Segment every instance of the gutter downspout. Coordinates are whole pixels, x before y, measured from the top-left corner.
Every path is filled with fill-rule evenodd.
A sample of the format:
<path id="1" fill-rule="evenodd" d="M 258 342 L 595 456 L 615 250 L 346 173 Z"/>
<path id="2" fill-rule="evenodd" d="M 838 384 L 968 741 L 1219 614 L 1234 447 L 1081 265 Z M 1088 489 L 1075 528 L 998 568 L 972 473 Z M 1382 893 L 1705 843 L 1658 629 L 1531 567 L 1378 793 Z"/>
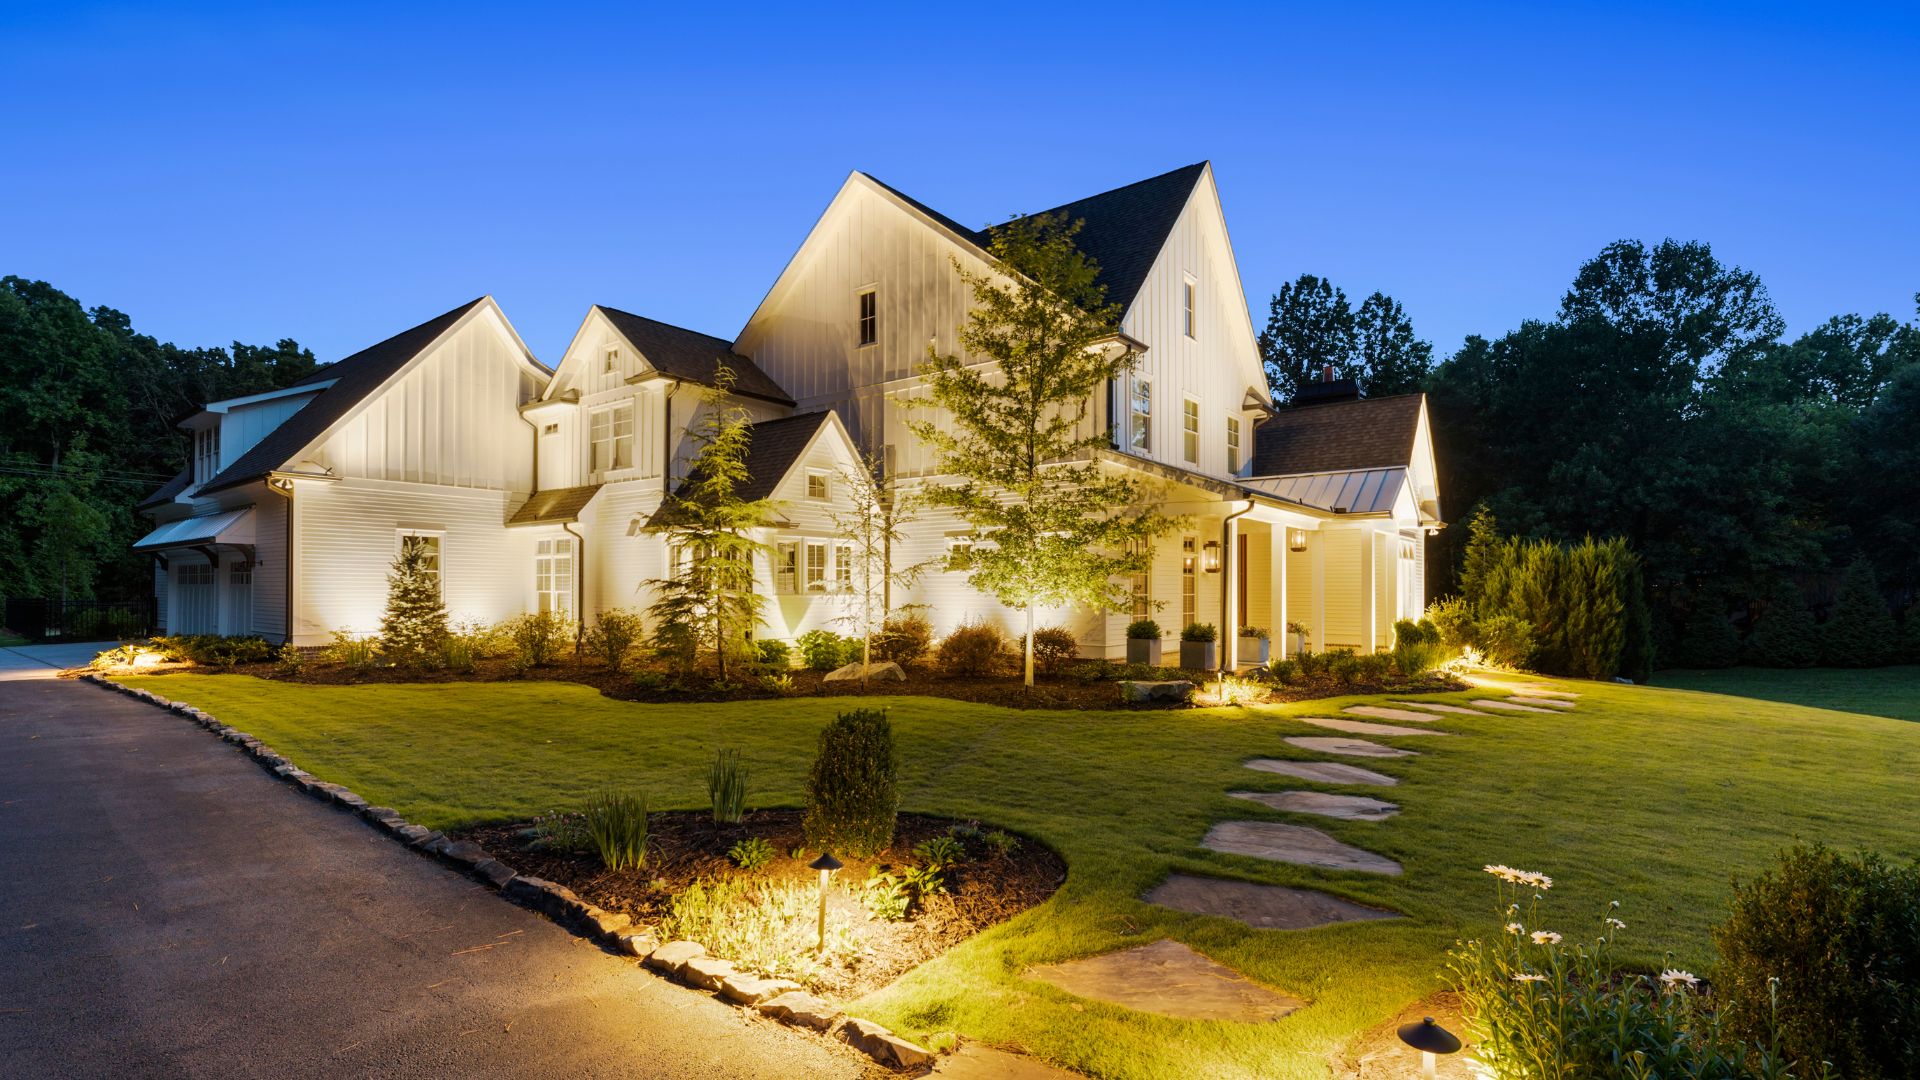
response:
<path id="1" fill-rule="evenodd" d="M 576 656 L 580 652 L 583 644 L 584 626 L 584 581 L 586 570 L 586 544 L 584 536 L 574 531 L 570 523 L 562 522 L 561 528 L 576 539 L 575 578 L 574 586 L 575 600 L 574 610 L 576 625 Z"/>
<path id="2" fill-rule="evenodd" d="M 1222 618 L 1224 638 L 1220 652 L 1222 674 L 1230 674 L 1236 670 L 1238 629 L 1237 621 L 1245 616 L 1243 612 L 1234 612 L 1235 619 L 1230 620 L 1226 617 L 1230 610 L 1229 601 L 1234 593 L 1236 571 L 1244 574 L 1244 568 L 1238 565 L 1236 546 L 1232 543 L 1234 530 L 1233 523 L 1239 518 L 1251 512 L 1256 505 L 1253 499 L 1248 499 L 1245 506 L 1223 518 L 1221 539 L 1224 564 L 1222 578 Z"/>
<path id="3" fill-rule="evenodd" d="M 283 569 L 284 585 L 283 644 L 292 644 L 294 620 L 295 508 L 293 485 L 290 480 L 276 481 L 270 477 L 266 483 L 267 489 L 283 496 L 287 501 L 286 528 L 286 544 Z"/>
<path id="4" fill-rule="evenodd" d="M 662 490 L 661 497 L 663 503 L 670 491 L 673 442 L 672 435 L 672 400 L 674 395 L 683 384 L 683 380 L 674 380 L 663 392 L 662 468 L 661 473 Z"/>

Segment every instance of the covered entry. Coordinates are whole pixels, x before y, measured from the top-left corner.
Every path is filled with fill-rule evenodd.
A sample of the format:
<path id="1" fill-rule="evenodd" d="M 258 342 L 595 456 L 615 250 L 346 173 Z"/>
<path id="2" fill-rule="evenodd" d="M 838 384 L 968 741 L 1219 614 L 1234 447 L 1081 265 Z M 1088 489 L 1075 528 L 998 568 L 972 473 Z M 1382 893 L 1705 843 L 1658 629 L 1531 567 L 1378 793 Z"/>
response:
<path id="1" fill-rule="evenodd" d="M 133 550 L 151 553 L 164 568 L 167 584 L 161 621 L 170 634 L 246 634 L 252 632 L 252 582 L 254 558 L 253 508 L 247 507 L 175 520 L 162 524 L 133 545 Z"/>

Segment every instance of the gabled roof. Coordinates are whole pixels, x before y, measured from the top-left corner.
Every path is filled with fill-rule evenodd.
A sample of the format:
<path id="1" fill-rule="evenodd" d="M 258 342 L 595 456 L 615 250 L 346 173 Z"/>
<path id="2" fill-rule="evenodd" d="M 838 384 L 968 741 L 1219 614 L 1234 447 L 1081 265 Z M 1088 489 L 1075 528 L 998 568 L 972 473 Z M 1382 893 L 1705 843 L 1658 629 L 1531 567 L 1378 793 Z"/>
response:
<path id="1" fill-rule="evenodd" d="M 332 382 L 200 489 L 207 493 L 256 480 L 281 467 L 375 392 L 419 354 L 473 310 L 490 301 L 483 296 L 338 361 L 322 367 L 292 385 Z M 527 353 L 528 363 L 544 371 Z"/>
<path id="2" fill-rule="evenodd" d="M 719 338 L 602 305 L 596 305 L 618 332 L 630 342 L 654 368 L 670 376 L 705 386 L 715 386 L 719 367 L 723 364 L 734 372 L 733 392 L 785 405 L 794 405 L 793 398 L 750 359 L 733 352 L 731 343 Z"/>
<path id="3" fill-rule="evenodd" d="M 748 501 L 769 498 L 813 442 L 819 431 L 834 419 L 831 410 L 762 421 L 752 424 L 747 460 L 748 478 L 737 490 L 738 497 Z M 677 496 L 699 481 L 697 470 L 684 478 L 673 496 L 664 501 L 649 520 L 651 525 L 670 523 Z"/>
<path id="4" fill-rule="evenodd" d="M 510 516 L 506 524 L 510 526 L 570 523 L 578 521 L 580 513 L 604 485 L 596 484 L 535 492 Z"/>
<path id="5" fill-rule="evenodd" d="M 1414 460 L 1416 439 L 1425 405 L 1423 393 L 1382 398 L 1365 399 L 1282 409 L 1256 429 L 1250 475 L 1266 477 L 1408 467 Z"/>
<path id="6" fill-rule="evenodd" d="M 146 510 L 169 502 L 190 486 L 192 471 L 190 465 L 136 505 L 135 510 Z"/>
<path id="7" fill-rule="evenodd" d="M 1099 281 L 1106 286 L 1108 301 L 1129 308 L 1139 292 L 1208 164 L 1201 162 L 1046 210 L 1042 212 L 1084 222 L 1075 243 L 1101 267 Z M 990 251 L 991 227 L 974 231 L 875 178 L 869 179 L 986 252 Z"/>

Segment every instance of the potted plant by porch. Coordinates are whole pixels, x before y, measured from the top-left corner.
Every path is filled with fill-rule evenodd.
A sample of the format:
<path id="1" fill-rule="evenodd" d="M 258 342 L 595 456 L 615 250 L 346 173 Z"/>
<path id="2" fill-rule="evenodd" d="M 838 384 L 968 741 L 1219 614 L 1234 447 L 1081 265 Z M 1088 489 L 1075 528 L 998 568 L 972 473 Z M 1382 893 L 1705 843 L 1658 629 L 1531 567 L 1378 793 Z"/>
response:
<path id="1" fill-rule="evenodd" d="M 1212 670 L 1217 665 L 1217 633 L 1214 625 L 1196 622 L 1188 625 L 1181 633 L 1180 667 L 1191 670 Z"/>
<path id="2" fill-rule="evenodd" d="M 1286 626 L 1288 637 L 1287 655 L 1296 656 L 1304 653 L 1307 648 L 1307 635 L 1304 627 L 1298 622 L 1289 621 Z"/>
<path id="3" fill-rule="evenodd" d="M 1162 654 L 1162 631 L 1156 622 L 1150 619 L 1138 619 L 1129 624 L 1126 631 L 1127 645 L 1127 660 L 1130 664 L 1160 667 Z"/>
<path id="4" fill-rule="evenodd" d="M 1241 627 L 1239 631 L 1236 660 L 1241 665 L 1254 664 L 1263 666 L 1268 662 L 1270 645 L 1269 634 L 1265 628 L 1257 627 Z"/>

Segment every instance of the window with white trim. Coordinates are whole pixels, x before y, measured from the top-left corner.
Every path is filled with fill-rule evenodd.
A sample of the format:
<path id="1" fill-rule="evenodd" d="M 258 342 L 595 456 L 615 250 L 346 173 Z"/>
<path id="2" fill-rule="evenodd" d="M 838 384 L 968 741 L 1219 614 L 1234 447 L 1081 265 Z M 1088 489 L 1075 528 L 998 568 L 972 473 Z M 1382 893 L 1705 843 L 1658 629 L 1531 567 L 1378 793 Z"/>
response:
<path id="1" fill-rule="evenodd" d="M 791 541 L 777 543 L 775 547 L 774 573 L 775 593 L 781 595 L 793 595 L 797 593 L 799 555 L 800 543 Z"/>
<path id="2" fill-rule="evenodd" d="M 442 534 L 402 529 L 397 534 L 395 551 L 396 559 L 410 539 L 416 541 L 425 546 L 426 557 L 422 565 L 422 572 L 433 579 L 442 597 L 446 596 L 442 571 L 443 559 Z"/>
<path id="3" fill-rule="evenodd" d="M 1148 554 L 1149 560 L 1140 571 L 1132 575 L 1132 617 L 1136 620 L 1149 618 L 1152 610 L 1151 591 L 1151 561 L 1150 548 L 1145 541 L 1135 541 L 1132 548 L 1136 554 Z"/>
<path id="4" fill-rule="evenodd" d="M 852 592 L 853 552 L 852 544 L 835 544 L 834 555 L 834 578 L 836 591 L 845 592 Z"/>
<path id="5" fill-rule="evenodd" d="M 871 288 L 860 291 L 858 295 L 858 342 L 861 347 L 877 344 L 877 291 Z"/>
<path id="6" fill-rule="evenodd" d="M 178 571 L 178 584 L 184 587 L 197 586 L 210 586 L 214 584 L 214 568 L 209 564 L 199 564 L 190 563 L 180 565 Z"/>
<path id="7" fill-rule="evenodd" d="M 635 415 L 633 402 L 629 401 L 594 411 L 591 415 L 589 469 L 595 472 L 632 467 L 635 440 Z"/>
<path id="8" fill-rule="evenodd" d="M 1182 628 L 1197 622 L 1197 538 L 1188 535 L 1182 539 L 1181 594 Z"/>
<path id="9" fill-rule="evenodd" d="M 830 499 L 830 480 L 829 475 L 823 472 L 808 472 L 806 492 L 808 498 L 822 500 Z"/>
<path id="10" fill-rule="evenodd" d="M 804 587 L 809 593 L 826 591 L 829 561 L 828 556 L 828 544 L 823 541 L 806 541 L 805 546 Z"/>
<path id="11" fill-rule="evenodd" d="M 1231 415 L 1226 418 L 1227 464 L 1229 474 L 1235 475 L 1239 472 L 1241 463 L 1241 417 Z"/>
<path id="12" fill-rule="evenodd" d="M 1183 400 L 1183 457 L 1186 462 L 1197 464 L 1200 444 L 1200 414 L 1199 403 L 1191 397 Z"/>
<path id="13" fill-rule="evenodd" d="M 1152 394 L 1150 380 L 1133 379 L 1130 407 L 1130 444 L 1132 448 L 1143 452 L 1151 450 L 1151 428 Z"/>
<path id="14" fill-rule="evenodd" d="M 196 483 L 204 483 L 212 479 L 218 470 L 220 447 L 220 428 L 217 420 L 213 426 L 195 432 L 195 466 L 194 475 Z"/>
<path id="15" fill-rule="evenodd" d="M 542 613 L 552 612 L 567 615 L 571 612 L 574 571 L 574 551 L 572 537 L 541 539 L 536 542 L 535 567 L 537 610 Z"/>
<path id="16" fill-rule="evenodd" d="M 603 373 L 615 373 L 618 369 L 619 352 L 617 348 L 611 347 L 605 350 L 603 361 Z"/>
<path id="17" fill-rule="evenodd" d="M 1196 304 L 1197 284 L 1191 276 L 1186 276 L 1183 282 L 1183 327 L 1185 336 L 1191 339 L 1197 339 L 1197 323 Z"/>

